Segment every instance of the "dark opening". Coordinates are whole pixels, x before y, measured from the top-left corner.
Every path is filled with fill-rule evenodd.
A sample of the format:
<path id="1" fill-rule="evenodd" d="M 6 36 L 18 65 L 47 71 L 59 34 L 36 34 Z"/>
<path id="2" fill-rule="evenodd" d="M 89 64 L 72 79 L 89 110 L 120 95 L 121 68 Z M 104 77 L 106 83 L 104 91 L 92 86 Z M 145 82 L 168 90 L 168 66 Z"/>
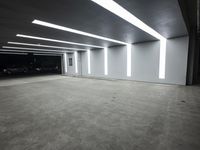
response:
<path id="1" fill-rule="evenodd" d="M 31 54 L 25 55 L 7 54 L 0 54 L 0 77 L 10 76 L 17 75 L 28 75 L 47 74 L 61 74 L 61 56 L 53 56 L 35 55 Z"/>

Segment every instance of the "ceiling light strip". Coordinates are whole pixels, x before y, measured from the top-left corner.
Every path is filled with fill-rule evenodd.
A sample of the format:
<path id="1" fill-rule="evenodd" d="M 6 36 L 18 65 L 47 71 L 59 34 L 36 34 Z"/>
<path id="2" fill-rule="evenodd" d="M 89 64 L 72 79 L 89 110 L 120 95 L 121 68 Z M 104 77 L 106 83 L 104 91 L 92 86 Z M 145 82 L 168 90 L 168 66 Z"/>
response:
<path id="1" fill-rule="evenodd" d="M 72 42 L 59 40 L 47 38 L 40 37 L 34 36 L 25 35 L 21 34 L 18 34 L 15 36 L 24 38 L 35 39 L 40 40 L 53 42 L 62 43 L 74 45 L 85 46 L 97 48 L 102 48 L 104 47 L 93 45 L 85 44 Z"/>
<path id="2" fill-rule="evenodd" d="M 54 53 L 59 54 L 64 54 L 60 52 L 51 52 L 37 51 L 23 50 L 18 50 L 4 49 L 0 49 L 0 52 L 18 52 L 22 53 L 20 52 L 25 53 L 51 53 L 56 54 Z"/>
<path id="3" fill-rule="evenodd" d="M 77 34 L 86 36 L 94 38 L 103 40 L 116 43 L 126 45 L 126 43 L 121 41 L 105 37 L 93 34 L 78 30 L 62 26 L 50 23 L 43 21 L 41 21 L 36 19 L 31 22 L 34 24 L 35 24 L 47 27 L 56 29 L 69 32 Z"/>
<path id="4" fill-rule="evenodd" d="M 29 53 L 21 53 L 17 52 L 19 53 L 15 52 L 1 52 L 0 50 L 0 54 L 9 54 L 22 55 L 27 55 Z"/>
<path id="5" fill-rule="evenodd" d="M 8 44 L 17 45 L 31 46 L 42 47 L 51 48 L 55 48 L 65 50 L 63 49 L 70 50 L 81 50 L 86 51 L 86 49 L 81 49 L 77 48 L 67 47 L 53 46 L 49 45 L 35 44 L 27 43 L 13 42 L 8 42 Z"/>
<path id="6" fill-rule="evenodd" d="M 1 48 L 10 49 L 15 49 L 26 50 L 39 51 L 45 51 L 52 52 L 50 51 L 55 52 L 65 52 L 67 51 L 59 50 L 55 50 L 41 49 L 30 48 L 20 47 L 14 47 L 8 46 L 4 46 Z"/>
<path id="7" fill-rule="evenodd" d="M 135 26 L 148 33 L 154 37 L 161 40 L 161 39 L 165 38 L 153 29 L 147 25 L 135 16 L 128 11 L 113 0 L 90 0 L 92 1 L 104 8 L 116 15 L 130 23 Z"/>

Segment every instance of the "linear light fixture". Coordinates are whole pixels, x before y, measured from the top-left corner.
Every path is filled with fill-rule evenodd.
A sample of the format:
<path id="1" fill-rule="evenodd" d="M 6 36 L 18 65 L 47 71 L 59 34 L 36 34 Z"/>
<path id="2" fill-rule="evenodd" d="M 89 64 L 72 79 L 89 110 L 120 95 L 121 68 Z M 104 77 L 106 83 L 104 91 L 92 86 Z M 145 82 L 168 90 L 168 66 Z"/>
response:
<path id="1" fill-rule="evenodd" d="M 19 53 L 15 52 L 1 52 L 0 50 L 0 54 L 9 54 L 22 55 L 27 55 L 29 53 L 21 53 L 17 52 Z"/>
<path id="2" fill-rule="evenodd" d="M 36 19 L 31 22 L 34 24 L 41 25 L 43 26 L 52 28 L 60 30 L 69 32 L 77 34 L 86 36 L 94 38 L 103 40 L 112 42 L 125 45 L 126 43 L 121 41 L 105 37 L 93 34 L 78 30 L 62 26 L 50 23 L 43 21 L 41 21 Z"/>
<path id="3" fill-rule="evenodd" d="M 127 76 L 130 77 L 131 77 L 131 60 L 132 56 L 131 55 L 131 51 L 132 45 L 131 44 L 127 44 Z"/>
<path id="4" fill-rule="evenodd" d="M 161 41 L 160 39 L 160 53 L 159 68 L 159 78 L 161 79 L 165 79 L 165 73 L 166 59 L 166 41 L 167 43 L 166 39 L 162 39 Z"/>
<path id="5" fill-rule="evenodd" d="M 90 53 L 90 49 L 87 50 L 88 62 L 88 74 L 91 74 L 91 66 Z"/>
<path id="6" fill-rule="evenodd" d="M 78 73 L 78 56 L 77 51 L 74 52 L 75 62 L 75 73 Z"/>
<path id="7" fill-rule="evenodd" d="M 8 49 L 0 49 L 0 52 L 18 52 L 22 53 L 20 52 L 25 53 L 45 53 L 58 54 L 64 54 L 60 52 L 48 52 L 44 51 L 46 52 L 42 51 L 34 51 L 26 50 L 22 50 L 18 49 L 20 50 L 16 50 L 12 49 L 14 50 Z"/>
<path id="8" fill-rule="evenodd" d="M 27 43 L 13 42 L 8 42 L 8 44 L 18 45 L 31 46 L 42 47 L 51 48 L 55 48 L 65 50 L 63 49 L 70 50 L 81 50 L 86 51 L 86 49 L 81 49 L 77 48 L 67 47 L 53 46 L 49 45 L 35 44 Z"/>
<path id="9" fill-rule="evenodd" d="M 55 52 L 67 52 L 65 51 L 61 51 L 59 50 L 60 51 L 56 50 L 40 49 L 31 48 L 19 47 L 14 47 L 8 46 L 4 46 L 1 48 L 10 49 L 16 49 L 25 50 L 38 51 L 42 51 Z"/>
<path id="10" fill-rule="evenodd" d="M 108 49 L 106 48 L 104 48 L 104 74 L 107 75 L 108 75 Z"/>
<path id="11" fill-rule="evenodd" d="M 165 72 L 166 50 L 166 38 L 165 38 L 156 31 L 150 27 L 142 21 L 128 11 L 113 0 L 90 0 L 92 1 L 104 8 L 116 15 L 125 20 L 131 24 L 146 32 L 147 33 L 160 40 L 160 52 L 159 77 L 161 79 L 165 79 Z"/>
<path id="12" fill-rule="evenodd" d="M 74 45 L 85 46 L 97 48 L 104 48 L 101 46 L 99 46 L 86 44 L 73 42 L 60 40 L 47 38 L 34 36 L 19 34 L 18 34 L 15 36 L 24 38 L 35 39 L 40 40 L 53 42 L 62 43 Z"/>
<path id="13" fill-rule="evenodd" d="M 113 0 L 90 0 L 92 1 L 104 8 L 116 15 L 120 17 L 128 22 L 144 31 L 157 38 L 157 39 L 161 39 L 165 38 L 153 29 L 147 25 L 135 16 L 128 11 Z"/>
<path id="14" fill-rule="evenodd" d="M 61 56 L 61 54 L 57 54 L 45 53 L 35 53 L 32 55 L 39 56 Z"/>
<path id="15" fill-rule="evenodd" d="M 64 74 L 67 73 L 68 69 L 67 71 L 67 65 L 68 67 L 67 62 L 67 53 L 64 53 L 63 56 L 64 68 Z"/>

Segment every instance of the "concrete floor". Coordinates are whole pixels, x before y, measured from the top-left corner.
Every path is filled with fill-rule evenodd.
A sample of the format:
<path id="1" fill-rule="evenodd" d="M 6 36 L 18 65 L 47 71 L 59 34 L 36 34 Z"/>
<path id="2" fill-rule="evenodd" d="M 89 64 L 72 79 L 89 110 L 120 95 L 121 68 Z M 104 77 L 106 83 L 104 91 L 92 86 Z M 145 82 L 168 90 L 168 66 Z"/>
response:
<path id="1" fill-rule="evenodd" d="M 45 76 L 39 77 L 6 80 L 0 81 L 0 149 L 3 150 L 200 150 L 200 88 L 196 86 L 190 87 L 167 85 L 162 85 L 129 81 L 114 81 L 58 76 Z"/>

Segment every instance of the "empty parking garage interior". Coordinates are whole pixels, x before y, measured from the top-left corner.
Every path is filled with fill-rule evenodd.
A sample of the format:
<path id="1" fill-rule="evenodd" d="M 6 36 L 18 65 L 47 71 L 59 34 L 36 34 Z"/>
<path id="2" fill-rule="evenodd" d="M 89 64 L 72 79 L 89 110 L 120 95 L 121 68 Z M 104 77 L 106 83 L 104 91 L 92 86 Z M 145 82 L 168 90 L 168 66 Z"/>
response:
<path id="1" fill-rule="evenodd" d="M 32 0 L 0 0 L 0 150 L 7 150 L 200 150 L 200 59 L 199 55 L 200 39 L 200 0 L 74 0 L 42 0 L 38 1 Z"/>

